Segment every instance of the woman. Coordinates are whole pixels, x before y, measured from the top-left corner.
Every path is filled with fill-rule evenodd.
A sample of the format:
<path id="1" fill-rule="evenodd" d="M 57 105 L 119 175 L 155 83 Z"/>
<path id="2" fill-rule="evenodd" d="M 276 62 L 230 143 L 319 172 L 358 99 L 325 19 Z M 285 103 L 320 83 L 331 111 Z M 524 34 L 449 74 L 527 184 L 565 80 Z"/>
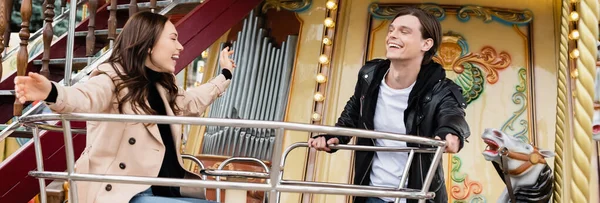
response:
<path id="1" fill-rule="evenodd" d="M 229 57 L 233 52 L 226 48 L 220 53 L 219 61 L 223 73 L 204 85 L 185 91 L 178 89 L 173 72 L 179 55 L 183 48 L 177 39 L 177 32 L 174 25 L 164 16 L 148 12 L 140 12 L 130 18 L 117 38 L 111 56 L 106 63 L 98 66 L 92 73 L 88 81 L 67 88 L 53 83 L 37 73 L 15 78 L 16 95 L 21 104 L 27 101 L 42 100 L 47 102 L 52 110 L 58 113 L 93 113 L 200 116 L 211 103 L 224 92 L 230 83 L 234 64 Z M 117 122 L 87 122 L 87 146 L 75 165 L 77 173 L 199 179 L 199 176 L 184 170 L 180 154 L 181 136 L 181 125 L 153 124 Z M 87 182 L 77 182 L 78 202 L 93 203 L 136 202 L 205 202 L 205 188 L 170 187 L 130 184 Z"/>

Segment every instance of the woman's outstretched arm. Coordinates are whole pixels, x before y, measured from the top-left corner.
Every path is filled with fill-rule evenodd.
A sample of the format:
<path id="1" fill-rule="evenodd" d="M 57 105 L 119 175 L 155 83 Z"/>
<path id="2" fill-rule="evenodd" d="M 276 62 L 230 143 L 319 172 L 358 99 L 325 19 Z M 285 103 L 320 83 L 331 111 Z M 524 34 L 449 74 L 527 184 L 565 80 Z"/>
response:
<path id="1" fill-rule="evenodd" d="M 19 76 L 15 78 L 15 87 L 16 95 L 20 102 L 24 103 L 28 101 L 34 101 L 43 100 L 49 105 L 50 109 L 57 113 L 96 113 L 101 112 L 108 108 L 112 100 L 115 87 L 113 82 L 109 75 L 105 74 L 101 74 L 103 69 L 109 71 L 113 71 L 109 64 L 104 64 L 99 66 L 97 70 L 92 73 L 89 80 L 84 83 L 79 83 L 70 87 L 66 87 L 50 81 L 42 75 L 30 72 L 27 76 Z"/>
<path id="2" fill-rule="evenodd" d="M 222 68 L 222 73 L 208 82 L 197 87 L 192 88 L 187 91 L 181 93 L 177 100 L 179 106 L 182 111 L 183 115 L 192 116 L 200 116 L 205 111 L 207 107 L 215 101 L 215 99 L 222 95 L 229 86 L 231 82 L 233 71 L 236 66 L 233 60 L 229 58 L 233 53 L 233 51 L 229 51 L 229 47 L 227 47 L 221 51 L 219 58 L 219 62 Z"/>

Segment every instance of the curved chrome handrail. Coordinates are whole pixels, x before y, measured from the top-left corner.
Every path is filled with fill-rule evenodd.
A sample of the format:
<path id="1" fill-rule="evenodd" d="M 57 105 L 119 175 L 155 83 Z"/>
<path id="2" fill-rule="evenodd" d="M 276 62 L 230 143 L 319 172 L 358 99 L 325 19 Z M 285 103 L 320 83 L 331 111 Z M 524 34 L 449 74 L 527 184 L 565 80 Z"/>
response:
<path id="1" fill-rule="evenodd" d="M 140 115 L 100 114 L 80 113 L 70 114 L 40 114 L 21 117 L 19 121 L 22 125 L 31 126 L 37 129 L 56 128 L 42 121 L 62 121 L 62 127 L 64 132 L 65 146 L 67 161 L 67 172 L 43 172 L 43 163 L 37 162 L 39 170 L 28 173 L 34 177 L 40 179 L 40 189 L 44 190 L 42 179 L 66 179 L 69 183 L 69 193 L 70 201 L 77 203 L 77 188 L 74 181 L 86 181 L 176 186 L 213 188 L 247 190 L 255 190 L 269 192 L 269 202 L 274 203 L 278 201 L 278 193 L 283 192 L 316 193 L 325 194 L 338 194 L 343 195 L 388 197 L 418 199 L 422 202 L 426 199 L 434 198 L 435 193 L 429 192 L 429 188 L 445 147 L 444 141 L 421 137 L 347 128 L 272 121 L 188 117 Z M 106 175 L 84 174 L 74 173 L 74 156 L 70 121 L 134 122 L 142 123 L 179 124 L 238 127 L 247 128 L 261 128 L 276 129 L 271 164 L 271 170 L 266 169 L 269 176 L 265 184 L 261 183 L 245 183 L 241 182 L 229 183 L 219 181 L 195 180 Z M 287 155 L 293 148 L 309 146 L 305 143 L 293 144 L 283 153 L 283 144 L 284 130 L 290 130 L 340 135 L 376 139 L 387 139 L 435 147 L 435 155 L 428 171 L 422 188 L 418 190 L 402 188 L 396 189 L 385 189 L 373 187 L 362 187 L 342 186 L 334 184 L 303 181 L 288 181 L 282 180 L 283 169 Z M 381 151 L 411 151 L 411 155 L 417 151 L 421 153 L 432 153 L 434 149 L 412 148 L 395 148 L 342 145 L 329 146 L 338 149 Z M 43 160 L 39 139 L 34 139 L 36 160 Z M 34 130 L 34 138 L 38 136 L 38 130 Z M 233 157 L 229 161 L 241 159 Z"/>

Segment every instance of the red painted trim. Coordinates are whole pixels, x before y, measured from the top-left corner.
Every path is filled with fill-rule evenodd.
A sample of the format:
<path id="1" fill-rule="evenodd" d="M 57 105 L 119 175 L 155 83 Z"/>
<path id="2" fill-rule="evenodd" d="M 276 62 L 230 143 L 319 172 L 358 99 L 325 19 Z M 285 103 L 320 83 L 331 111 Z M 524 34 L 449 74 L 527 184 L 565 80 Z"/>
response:
<path id="1" fill-rule="evenodd" d="M 2 183 L 0 186 L 0 202 L 12 202 L 17 203 L 26 202 L 30 200 L 39 193 L 39 189 L 38 180 L 27 175 L 29 171 L 37 170 L 34 147 L 33 142 L 29 142 L 23 146 L 8 159 L 0 163 L 0 179 Z M 64 145 L 64 140 L 62 132 L 45 132 L 40 138 L 42 145 L 42 150 L 44 158 L 44 170 L 49 171 L 59 171 L 61 172 L 66 170 L 66 157 Z M 75 159 L 77 159 L 85 147 L 86 138 L 85 134 L 74 134 L 73 139 Z M 72 127 L 85 128 L 85 122 L 71 122 Z M 47 180 L 46 185 L 52 181 Z"/>
<path id="2" fill-rule="evenodd" d="M 194 60 L 200 53 L 211 45 L 228 30 L 248 15 L 250 11 L 260 4 L 263 0 L 237 0 L 229 6 L 215 19 L 211 21 L 205 20 L 208 17 L 200 15 L 209 12 L 204 10 L 210 7 L 197 8 L 191 12 L 178 23 L 177 28 L 179 33 L 195 33 L 187 29 L 196 30 L 200 30 L 193 37 L 183 42 L 182 43 L 185 48 L 180 57 L 174 71 L 178 72 Z M 203 27 L 197 26 L 190 29 L 187 24 L 192 24 L 197 25 L 197 22 L 202 22 Z"/>

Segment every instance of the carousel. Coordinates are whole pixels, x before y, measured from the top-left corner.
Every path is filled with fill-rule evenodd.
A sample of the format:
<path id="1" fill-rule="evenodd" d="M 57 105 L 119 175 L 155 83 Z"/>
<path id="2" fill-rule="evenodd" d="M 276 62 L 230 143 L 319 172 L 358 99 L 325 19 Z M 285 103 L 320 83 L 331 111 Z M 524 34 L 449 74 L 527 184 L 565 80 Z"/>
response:
<path id="1" fill-rule="evenodd" d="M 442 153 L 443 142 L 435 142 L 406 135 L 392 139 L 429 144 L 433 148 L 409 150 L 411 154 L 423 151 L 436 154 L 434 163 L 443 165 L 446 188 L 450 202 L 571 202 L 599 202 L 600 81 L 599 32 L 600 2 L 596 0 L 508 0 L 501 1 L 451 0 L 417 1 L 405 0 L 94 0 L 1 0 L 0 5 L 0 55 L 0 130 L 0 202 L 72 202 L 75 181 L 127 181 L 131 183 L 160 180 L 110 176 L 105 180 L 92 175 L 74 173 L 72 164 L 83 152 L 86 142 L 86 121 L 152 121 L 183 125 L 181 149 L 187 170 L 203 175 L 204 181 L 168 183 L 205 187 L 208 200 L 223 202 L 340 202 L 352 202 L 353 193 L 369 196 L 386 195 L 424 200 L 433 198 L 426 188 L 358 188 L 352 186 L 354 150 L 382 150 L 357 148 L 353 141 L 334 154 L 307 149 L 306 140 L 318 133 L 328 132 L 373 138 L 393 138 L 392 134 L 346 130 L 333 127 L 353 91 L 359 69 L 368 61 L 385 57 L 385 39 L 388 26 L 400 6 L 416 6 L 432 14 L 442 23 L 443 39 L 434 61 L 442 65 L 448 77 L 462 88 L 471 135 L 461 151 L 455 154 Z M 229 90 L 212 104 L 200 118 L 127 117 L 119 115 L 53 114 L 42 101 L 21 105 L 15 102 L 13 78 L 35 71 L 62 85 L 68 86 L 85 82 L 92 69 L 105 61 L 112 52 L 113 42 L 130 16 L 144 9 L 167 16 L 176 26 L 185 49 L 176 66 L 178 86 L 183 89 L 199 86 L 219 74 L 218 53 L 225 46 L 232 46 L 237 67 Z M 532 153 L 517 153 L 524 150 Z"/>

